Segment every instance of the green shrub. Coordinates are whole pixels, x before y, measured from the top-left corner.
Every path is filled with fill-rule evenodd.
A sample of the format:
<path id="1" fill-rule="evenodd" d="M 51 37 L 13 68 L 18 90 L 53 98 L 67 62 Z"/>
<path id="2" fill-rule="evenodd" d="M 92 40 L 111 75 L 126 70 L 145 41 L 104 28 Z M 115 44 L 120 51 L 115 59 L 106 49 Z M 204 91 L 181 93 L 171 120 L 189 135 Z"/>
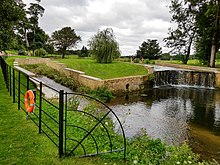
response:
<path id="1" fill-rule="evenodd" d="M 46 56 L 47 54 L 46 50 L 42 48 L 41 49 L 37 49 L 35 52 L 35 56 L 42 57 Z"/>
<path id="2" fill-rule="evenodd" d="M 106 87 L 99 87 L 93 90 L 87 87 L 83 86 L 82 85 L 79 89 L 79 92 L 85 93 L 89 95 L 93 96 L 93 97 L 105 102 L 106 102 L 112 99 L 113 97 L 113 96 L 110 90 Z"/>
<path id="3" fill-rule="evenodd" d="M 132 138 L 128 143 L 128 150 L 127 152 L 129 161 L 134 163 L 135 164 L 140 164 L 144 165 L 153 164 L 161 164 L 163 161 L 166 154 L 166 147 L 164 143 L 162 143 L 160 139 L 156 139 L 156 140 L 151 139 L 145 134 Z"/>
<path id="4" fill-rule="evenodd" d="M 21 50 L 18 51 L 18 55 L 25 55 L 25 51 L 21 49 Z"/>
<path id="5" fill-rule="evenodd" d="M 43 64 L 33 64 L 31 65 L 27 65 L 21 66 L 24 68 L 31 71 L 32 72 L 36 73 L 35 74 L 47 76 L 49 78 L 54 80 L 54 81 L 63 85 L 70 88 L 71 90 L 75 90 L 77 89 L 79 85 L 74 79 L 66 77 L 66 76 L 58 71 Z"/>

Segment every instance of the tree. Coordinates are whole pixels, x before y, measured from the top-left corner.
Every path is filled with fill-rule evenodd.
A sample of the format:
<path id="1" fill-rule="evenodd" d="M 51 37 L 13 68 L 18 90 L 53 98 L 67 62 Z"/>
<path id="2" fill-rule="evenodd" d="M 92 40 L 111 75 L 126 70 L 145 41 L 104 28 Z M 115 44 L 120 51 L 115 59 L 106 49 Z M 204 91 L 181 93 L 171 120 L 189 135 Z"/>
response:
<path id="1" fill-rule="evenodd" d="M 32 42 L 31 47 L 33 51 L 33 55 L 34 54 L 34 50 L 38 47 L 36 47 L 37 43 L 35 43 L 36 41 L 36 30 L 40 28 L 38 26 L 39 22 L 38 21 L 40 16 L 42 17 L 45 10 L 40 4 L 41 0 L 35 0 L 38 2 L 36 3 L 30 3 L 30 7 L 28 8 L 27 13 L 28 14 L 30 15 L 29 22 L 31 26 L 31 29 L 33 33 L 33 38 Z M 30 44 L 30 41 L 29 42 Z"/>
<path id="2" fill-rule="evenodd" d="M 49 38 L 49 37 L 45 32 L 44 30 L 39 27 L 36 27 L 35 31 L 35 35 L 33 31 L 32 32 L 28 32 L 27 34 L 27 38 L 28 38 L 30 44 L 30 48 L 33 50 L 43 48 L 46 44 Z"/>
<path id="3" fill-rule="evenodd" d="M 119 46 L 117 42 L 113 33 L 113 30 L 110 28 L 108 28 L 101 31 L 98 31 L 96 35 L 92 37 L 88 44 L 90 48 L 91 53 L 94 55 L 98 63 L 110 63 L 114 60 L 113 59 L 120 57 L 120 53 Z"/>
<path id="4" fill-rule="evenodd" d="M 139 50 L 137 50 L 137 55 L 139 58 L 150 59 L 150 60 L 153 59 L 158 59 L 160 56 L 162 52 L 158 42 L 156 41 L 158 40 L 154 40 L 148 39 L 147 42 L 144 41 L 139 48 Z"/>
<path id="5" fill-rule="evenodd" d="M 6 51 L 9 47 L 9 46 L 12 41 L 14 36 L 14 32 L 13 30 L 15 26 L 22 17 L 24 17 L 25 13 L 24 13 L 19 5 L 13 0 L 1 0 L 0 7 L 0 45 L 0 51 Z"/>
<path id="6" fill-rule="evenodd" d="M 79 57 L 88 57 L 88 50 L 84 45 L 79 53 Z"/>
<path id="7" fill-rule="evenodd" d="M 183 59 L 182 60 L 184 64 L 188 64 L 187 63 L 189 59 L 191 48 L 194 41 L 194 36 L 195 38 L 197 27 L 196 29 L 195 23 L 196 9 L 192 7 L 191 3 L 187 2 L 187 0 L 181 1 L 183 0 L 172 0 L 170 7 L 169 5 L 170 11 L 172 15 L 171 21 L 177 24 L 176 30 L 171 28 L 169 30 L 169 36 L 166 38 L 164 38 L 167 47 L 172 48 L 171 52 L 182 55 Z"/>
<path id="8" fill-rule="evenodd" d="M 71 48 L 75 46 L 81 39 L 81 37 L 76 35 L 75 30 L 70 27 L 65 27 L 60 30 L 53 32 L 51 37 L 52 41 L 53 42 L 55 47 L 60 51 L 61 51 L 62 55 L 62 58 L 66 57 L 65 56 L 66 50 Z"/>

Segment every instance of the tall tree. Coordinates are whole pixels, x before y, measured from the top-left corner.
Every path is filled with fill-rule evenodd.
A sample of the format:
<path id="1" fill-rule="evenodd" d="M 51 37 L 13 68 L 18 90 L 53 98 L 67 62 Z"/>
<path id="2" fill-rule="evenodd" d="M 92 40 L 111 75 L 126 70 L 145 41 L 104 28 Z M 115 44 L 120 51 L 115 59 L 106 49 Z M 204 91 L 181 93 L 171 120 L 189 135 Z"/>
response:
<path id="1" fill-rule="evenodd" d="M 197 54 L 199 54 L 199 57 L 203 59 L 209 60 L 209 63 L 210 67 L 215 67 L 215 60 L 216 52 L 218 51 L 220 42 L 220 23 L 219 25 L 220 13 L 219 9 L 220 7 L 220 0 L 188 0 L 191 4 L 191 5 L 196 7 L 198 11 L 196 15 L 196 26 L 198 27 L 197 34 L 198 32 L 196 44 Z M 203 54 L 204 55 L 206 56 L 204 58 Z"/>
<path id="2" fill-rule="evenodd" d="M 53 32 L 51 37 L 52 41 L 53 42 L 55 47 L 60 51 L 61 51 L 62 55 L 62 58 L 64 58 L 66 53 L 66 50 L 71 48 L 75 46 L 81 39 L 81 37 L 76 35 L 75 30 L 70 27 L 65 27 L 60 30 Z"/>
<path id="3" fill-rule="evenodd" d="M 110 28 L 108 28 L 101 31 L 98 31 L 96 35 L 91 38 L 88 44 L 90 48 L 91 52 L 95 57 L 98 63 L 110 63 L 114 60 L 113 59 L 120 57 L 120 53 L 119 46 L 116 40 L 112 29 Z"/>
<path id="4" fill-rule="evenodd" d="M 150 59 L 158 59 L 160 56 L 162 52 L 158 42 L 156 41 L 158 40 L 154 40 L 148 39 L 146 43 L 146 41 L 143 42 L 139 48 L 139 50 L 137 50 L 137 55 L 139 58 Z"/>
<path id="5" fill-rule="evenodd" d="M 40 4 L 41 0 L 34 0 L 37 2 L 35 3 L 30 3 L 30 6 L 27 11 L 27 15 L 28 13 L 30 17 L 29 20 L 29 22 L 31 26 L 31 29 L 33 33 L 33 39 L 31 47 L 32 47 L 33 53 L 34 55 L 34 51 L 37 47 L 36 46 L 36 30 L 38 27 L 39 22 L 39 18 L 40 16 L 42 17 L 45 10 Z M 29 42 L 30 44 L 30 41 Z"/>
<path id="6" fill-rule="evenodd" d="M 215 60 L 216 52 L 217 52 L 219 48 L 219 44 L 218 46 L 220 39 L 219 40 L 220 26 L 219 21 L 220 17 L 220 0 L 212 0 L 211 2 L 210 0 L 210 5 L 208 10 L 207 13 L 208 14 L 213 16 L 213 20 L 214 20 L 212 25 L 213 29 L 212 40 L 211 55 L 210 60 L 210 67 L 215 67 Z"/>
<path id="7" fill-rule="evenodd" d="M 191 4 L 191 3 L 186 0 L 172 0 L 170 7 L 169 5 L 170 11 L 171 15 L 172 13 L 171 22 L 176 23 L 177 27 L 174 29 L 170 28 L 169 31 L 169 36 L 166 38 L 164 38 L 167 47 L 172 48 L 171 52 L 182 55 L 183 56 L 182 60 L 185 65 L 189 59 L 190 54 L 192 45 L 193 44 L 197 29 L 195 25 L 196 8 L 194 8 Z"/>
<path id="8" fill-rule="evenodd" d="M 4 51 L 8 49 L 9 45 L 12 40 L 14 35 L 14 31 L 13 30 L 15 26 L 18 22 L 25 15 L 20 6 L 13 0 L 1 0 L 0 7 L 0 45 L 0 51 Z"/>

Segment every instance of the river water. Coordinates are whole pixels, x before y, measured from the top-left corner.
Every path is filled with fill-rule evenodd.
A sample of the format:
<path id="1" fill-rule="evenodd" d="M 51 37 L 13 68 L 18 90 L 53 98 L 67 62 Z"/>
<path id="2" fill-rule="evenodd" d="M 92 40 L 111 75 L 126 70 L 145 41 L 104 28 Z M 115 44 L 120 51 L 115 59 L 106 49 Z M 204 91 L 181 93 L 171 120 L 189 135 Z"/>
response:
<path id="1" fill-rule="evenodd" d="M 209 88 L 200 88 L 176 86 L 174 87 L 168 86 L 166 87 L 160 87 L 152 89 L 143 93 L 135 93 L 116 98 L 111 101 L 109 105 L 117 115 L 122 123 L 127 137 L 132 137 L 145 131 L 151 138 L 160 138 L 169 145 L 171 144 L 178 145 L 186 141 L 187 141 L 192 148 L 194 152 L 201 154 L 202 158 L 206 159 L 210 159 L 214 158 L 220 162 L 220 90 Z M 62 89 L 69 92 L 69 89 L 58 84 L 52 80 L 44 77 L 38 78 L 46 84 L 59 90 Z"/>
<path id="2" fill-rule="evenodd" d="M 144 129 L 151 138 L 160 138 L 168 144 L 178 145 L 186 141 L 192 146 L 194 152 L 201 154 L 203 159 L 209 159 L 214 158 L 220 161 L 219 157 L 220 155 L 220 90 L 215 89 L 175 87 L 165 87 L 161 88 L 155 88 L 141 94 L 140 93 L 132 94 L 112 100 L 110 104 L 112 109 L 114 110 L 122 122 L 125 130 L 126 136 L 131 137 L 141 133 Z"/>

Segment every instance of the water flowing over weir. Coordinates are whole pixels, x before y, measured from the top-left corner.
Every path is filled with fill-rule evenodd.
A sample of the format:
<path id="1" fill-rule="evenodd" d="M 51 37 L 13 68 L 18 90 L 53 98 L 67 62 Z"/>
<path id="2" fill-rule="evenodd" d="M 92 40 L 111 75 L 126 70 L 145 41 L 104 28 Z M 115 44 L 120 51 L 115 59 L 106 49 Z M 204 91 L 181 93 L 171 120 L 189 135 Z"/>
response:
<path id="1" fill-rule="evenodd" d="M 176 70 L 172 69 L 174 70 L 162 70 L 156 71 L 156 69 L 154 73 L 155 77 L 155 86 L 165 86 L 169 85 L 174 86 L 188 86 L 197 87 L 214 88 L 215 86 L 215 73 L 211 72 L 205 72 L 186 70 Z"/>

